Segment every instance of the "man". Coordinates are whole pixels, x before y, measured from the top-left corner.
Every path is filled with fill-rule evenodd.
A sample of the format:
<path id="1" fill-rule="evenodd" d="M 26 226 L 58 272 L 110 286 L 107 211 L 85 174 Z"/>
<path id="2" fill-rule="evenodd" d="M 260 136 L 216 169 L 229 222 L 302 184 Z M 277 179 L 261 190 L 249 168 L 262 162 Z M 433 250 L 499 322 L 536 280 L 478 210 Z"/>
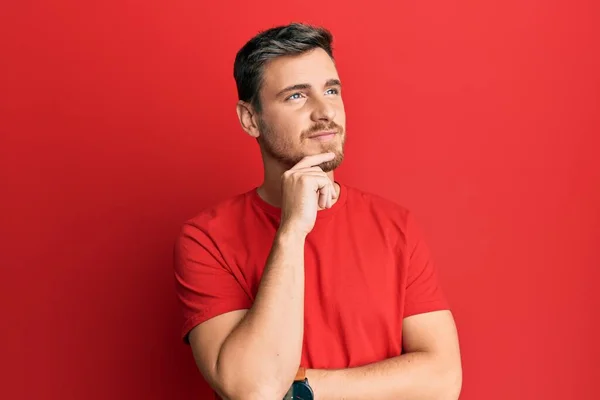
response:
<path id="1" fill-rule="evenodd" d="M 175 249 L 175 276 L 184 314 L 183 339 L 190 344 L 198 368 L 219 397 L 227 399 L 358 399 L 449 400 L 458 398 L 462 379 L 460 355 L 455 323 L 437 281 L 436 272 L 411 213 L 399 205 L 336 181 L 332 172 L 342 163 L 346 129 L 342 90 L 331 48 L 332 36 L 327 30 L 298 23 L 261 32 L 238 52 L 233 68 L 239 96 L 237 112 L 242 128 L 259 143 L 264 165 L 264 180 L 261 186 L 215 205 L 185 223 Z"/>

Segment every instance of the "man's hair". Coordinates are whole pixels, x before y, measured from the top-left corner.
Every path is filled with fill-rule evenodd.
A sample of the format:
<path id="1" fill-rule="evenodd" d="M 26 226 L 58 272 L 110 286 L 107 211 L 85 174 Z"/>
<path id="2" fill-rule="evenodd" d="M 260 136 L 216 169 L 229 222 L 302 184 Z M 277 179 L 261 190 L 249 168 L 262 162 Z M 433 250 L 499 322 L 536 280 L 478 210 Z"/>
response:
<path id="1" fill-rule="evenodd" d="M 234 64 L 234 76 L 237 86 L 238 98 L 251 104 L 257 112 L 261 111 L 259 93 L 262 86 L 265 65 L 271 60 L 278 57 L 292 55 L 298 55 L 317 48 L 323 49 L 333 60 L 332 35 L 327 29 L 300 23 L 293 23 L 288 25 L 275 27 L 261 32 L 247 42 L 237 53 Z"/>

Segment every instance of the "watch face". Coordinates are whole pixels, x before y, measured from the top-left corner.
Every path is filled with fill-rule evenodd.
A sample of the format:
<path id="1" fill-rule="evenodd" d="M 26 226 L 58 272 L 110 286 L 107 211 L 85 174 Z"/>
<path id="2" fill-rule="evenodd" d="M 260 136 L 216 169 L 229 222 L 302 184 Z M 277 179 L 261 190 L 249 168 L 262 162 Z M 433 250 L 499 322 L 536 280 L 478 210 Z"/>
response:
<path id="1" fill-rule="evenodd" d="M 283 400 L 314 400 L 313 394 L 312 390 L 308 384 L 307 380 L 302 381 L 295 381 L 290 388 L 286 394 Z"/>
<path id="2" fill-rule="evenodd" d="M 292 386 L 292 393 L 291 400 L 313 400 L 313 394 L 312 390 L 305 381 L 295 382 Z"/>

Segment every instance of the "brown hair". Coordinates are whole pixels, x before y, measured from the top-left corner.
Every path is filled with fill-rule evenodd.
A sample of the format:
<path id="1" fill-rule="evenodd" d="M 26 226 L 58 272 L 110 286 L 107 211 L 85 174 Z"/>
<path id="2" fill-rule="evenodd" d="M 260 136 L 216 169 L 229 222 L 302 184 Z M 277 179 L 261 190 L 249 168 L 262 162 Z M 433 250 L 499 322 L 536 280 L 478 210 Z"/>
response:
<path id="1" fill-rule="evenodd" d="M 237 53 L 234 64 L 234 73 L 238 94 L 238 98 L 251 104 L 257 112 L 261 111 L 259 93 L 261 88 L 264 68 L 267 62 L 277 57 L 289 55 L 297 55 L 321 47 L 333 60 L 332 35 L 327 29 L 300 23 L 293 23 L 288 25 L 275 27 L 261 32 L 249 40 Z"/>

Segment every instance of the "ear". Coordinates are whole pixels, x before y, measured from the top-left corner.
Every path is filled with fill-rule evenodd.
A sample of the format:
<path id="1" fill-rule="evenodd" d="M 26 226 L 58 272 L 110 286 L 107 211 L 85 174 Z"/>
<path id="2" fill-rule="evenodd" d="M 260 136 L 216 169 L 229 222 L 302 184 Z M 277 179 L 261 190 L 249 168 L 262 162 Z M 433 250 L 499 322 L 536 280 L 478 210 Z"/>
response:
<path id="1" fill-rule="evenodd" d="M 239 100 L 236 106 L 236 110 L 241 127 L 251 136 L 257 139 L 260 135 L 259 128 L 258 130 L 257 116 L 252 106 L 249 103 Z"/>

